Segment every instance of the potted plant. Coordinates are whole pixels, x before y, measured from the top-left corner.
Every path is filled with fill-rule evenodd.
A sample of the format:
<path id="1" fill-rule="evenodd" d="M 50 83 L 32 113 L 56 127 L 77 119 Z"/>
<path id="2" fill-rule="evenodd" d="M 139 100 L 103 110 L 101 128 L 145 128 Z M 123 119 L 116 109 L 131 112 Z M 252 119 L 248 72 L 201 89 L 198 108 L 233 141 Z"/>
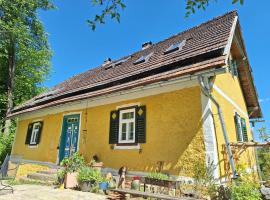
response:
<path id="1" fill-rule="evenodd" d="M 137 176 L 134 176 L 132 181 L 131 184 L 131 189 L 135 190 L 139 190 L 140 186 L 140 181 L 141 177 Z"/>
<path id="2" fill-rule="evenodd" d="M 84 167 L 81 167 L 78 173 L 77 178 L 81 191 L 85 192 L 89 192 L 92 191 L 93 188 L 95 188 L 101 179 L 101 173 L 97 170 L 87 166 L 82 166 Z"/>
<path id="3" fill-rule="evenodd" d="M 106 177 L 102 176 L 100 180 L 99 181 L 99 188 L 102 190 L 107 190 L 109 185 L 109 183 Z"/>
<path id="4" fill-rule="evenodd" d="M 77 172 L 79 169 L 81 167 L 85 165 L 85 161 L 83 157 L 84 156 L 79 155 L 78 153 L 74 153 L 73 155 L 68 158 L 65 158 L 61 163 L 61 167 L 62 165 L 65 169 L 65 175 L 64 184 L 65 188 L 73 188 L 77 186 L 78 184 L 76 177 L 77 176 Z"/>

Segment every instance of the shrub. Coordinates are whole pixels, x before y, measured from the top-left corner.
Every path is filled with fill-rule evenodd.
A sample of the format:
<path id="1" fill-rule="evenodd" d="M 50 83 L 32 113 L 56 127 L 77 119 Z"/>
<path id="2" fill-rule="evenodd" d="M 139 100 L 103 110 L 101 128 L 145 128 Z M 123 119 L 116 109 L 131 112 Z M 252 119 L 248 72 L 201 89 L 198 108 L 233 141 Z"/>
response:
<path id="1" fill-rule="evenodd" d="M 77 178 L 78 181 L 81 182 L 88 181 L 86 182 L 96 183 L 100 182 L 104 179 L 103 178 L 100 172 L 100 171 L 97 170 L 90 167 L 84 166 L 82 167 L 81 167 L 78 173 Z"/>
<path id="2" fill-rule="evenodd" d="M 71 173 L 77 171 L 83 166 L 85 165 L 85 160 L 83 156 L 78 154 L 77 152 L 75 153 L 71 156 L 68 158 L 63 159 L 61 163 L 61 166 L 65 167 L 65 172 L 67 173 Z"/>
<path id="3" fill-rule="evenodd" d="M 12 133 L 8 134 L 10 135 L 0 135 L 0 164 L 3 163 L 4 160 L 7 154 L 9 154 L 10 156 L 11 151 L 14 138 L 14 134 Z"/>
<path id="4" fill-rule="evenodd" d="M 255 183 L 250 182 L 246 181 L 244 181 L 240 179 L 239 181 L 235 181 L 232 185 L 231 187 L 231 191 L 232 199 L 235 200 L 261 200 L 261 194 L 259 190 L 259 186 Z"/>

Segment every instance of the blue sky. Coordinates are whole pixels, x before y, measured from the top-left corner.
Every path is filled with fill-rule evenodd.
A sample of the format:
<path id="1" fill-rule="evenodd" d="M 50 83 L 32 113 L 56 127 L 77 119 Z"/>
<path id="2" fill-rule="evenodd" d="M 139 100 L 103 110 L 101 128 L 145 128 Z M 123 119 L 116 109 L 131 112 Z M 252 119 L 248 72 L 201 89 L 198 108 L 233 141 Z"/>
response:
<path id="1" fill-rule="evenodd" d="M 230 0 L 218 0 L 217 4 L 213 1 L 206 11 L 200 11 L 186 19 L 185 16 L 185 0 L 172 0 L 168 1 L 160 0 L 124 0 L 127 7 L 122 13 L 120 24 L 109 19 L 107 20 L 105 25 L 99 25 L 94 33 L 85 21 L 92 18 L 100 10 L 93 7 L 90 0 L 55 0 L 54 2 L 58 9 L 39 13 L 49 35 L 50 44 L 54 53 L 52 61 L 52 72 L 49 78 L 45 83 L 46 86 L 50 87 L 74 75 L 100 65 L 108 57 L 116 59 L 131 53 L 140 49 L 143 42 L 148 41 L 157 42 L 186 29 L 199 24 L 214 17 L 234 9 L 238 10 L 244 39 L 252 68 L 263 112 L 268 130 L 270 129 L 270 68 L 268 59 L 270 55 L 269 47 L 270 45 L 270 25 L 269 27 L 270 14 L 269 9 L 270 5 L 270 1 L 264 0 L 259 3 L 256 1 L 246 1 L 243 6 L 230 4 Z M 255 129 L 262 125 L 257 124 Z"/>

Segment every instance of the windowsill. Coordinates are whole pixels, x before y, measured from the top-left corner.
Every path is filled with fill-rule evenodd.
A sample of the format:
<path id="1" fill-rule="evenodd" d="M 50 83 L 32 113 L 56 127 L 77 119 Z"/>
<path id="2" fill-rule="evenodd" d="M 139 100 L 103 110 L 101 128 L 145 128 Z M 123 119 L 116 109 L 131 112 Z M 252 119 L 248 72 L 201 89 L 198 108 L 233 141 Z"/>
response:
<path id="1" fill-rule="evenodd" d="M 36 144 L 32 144 L 28 145 L 28 148 L 38 148 L 38 145 Z"/>
<path id="2" fill-rule="evenodd" d="M 114 149 L 118 149 L 121 150 L 122 148 L 122 150 L 137 149 L 137 150 L 141 149 L 140 144 L 133 144 L 135 145 L 129 144 L 118 144 L 114 146 Z"/>

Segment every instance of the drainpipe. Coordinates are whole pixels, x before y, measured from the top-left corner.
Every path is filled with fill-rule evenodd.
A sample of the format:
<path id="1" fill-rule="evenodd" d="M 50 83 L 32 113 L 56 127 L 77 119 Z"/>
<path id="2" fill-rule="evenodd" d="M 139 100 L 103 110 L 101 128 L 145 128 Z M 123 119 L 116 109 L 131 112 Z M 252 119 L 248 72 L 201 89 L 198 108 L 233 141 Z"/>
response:
<path id="1" fill-rule="evenodd" d="M 237 173 L 233 156 L 231 148 L 229 141 L 228 134 L 226 129 L 225 122 L 223 115 L 222 110 L 219 104 L 209 91 L 204 82 L 205 78 L 207 82 L 208 85 L 209 81 L 207 77 L 199 76 L 199 83 L 201 87 L 201 89 L 204 95 L 208 97 L 215 105 L 216 106 L 218 111 L 218 115 L 220 120 L 221 125 L 224 138 L 227 152 L 229 156 L 229 160 L 233 175 L 232 179 L 233 178 L 234 179 L 238 178 L 238 174 Z"/>

